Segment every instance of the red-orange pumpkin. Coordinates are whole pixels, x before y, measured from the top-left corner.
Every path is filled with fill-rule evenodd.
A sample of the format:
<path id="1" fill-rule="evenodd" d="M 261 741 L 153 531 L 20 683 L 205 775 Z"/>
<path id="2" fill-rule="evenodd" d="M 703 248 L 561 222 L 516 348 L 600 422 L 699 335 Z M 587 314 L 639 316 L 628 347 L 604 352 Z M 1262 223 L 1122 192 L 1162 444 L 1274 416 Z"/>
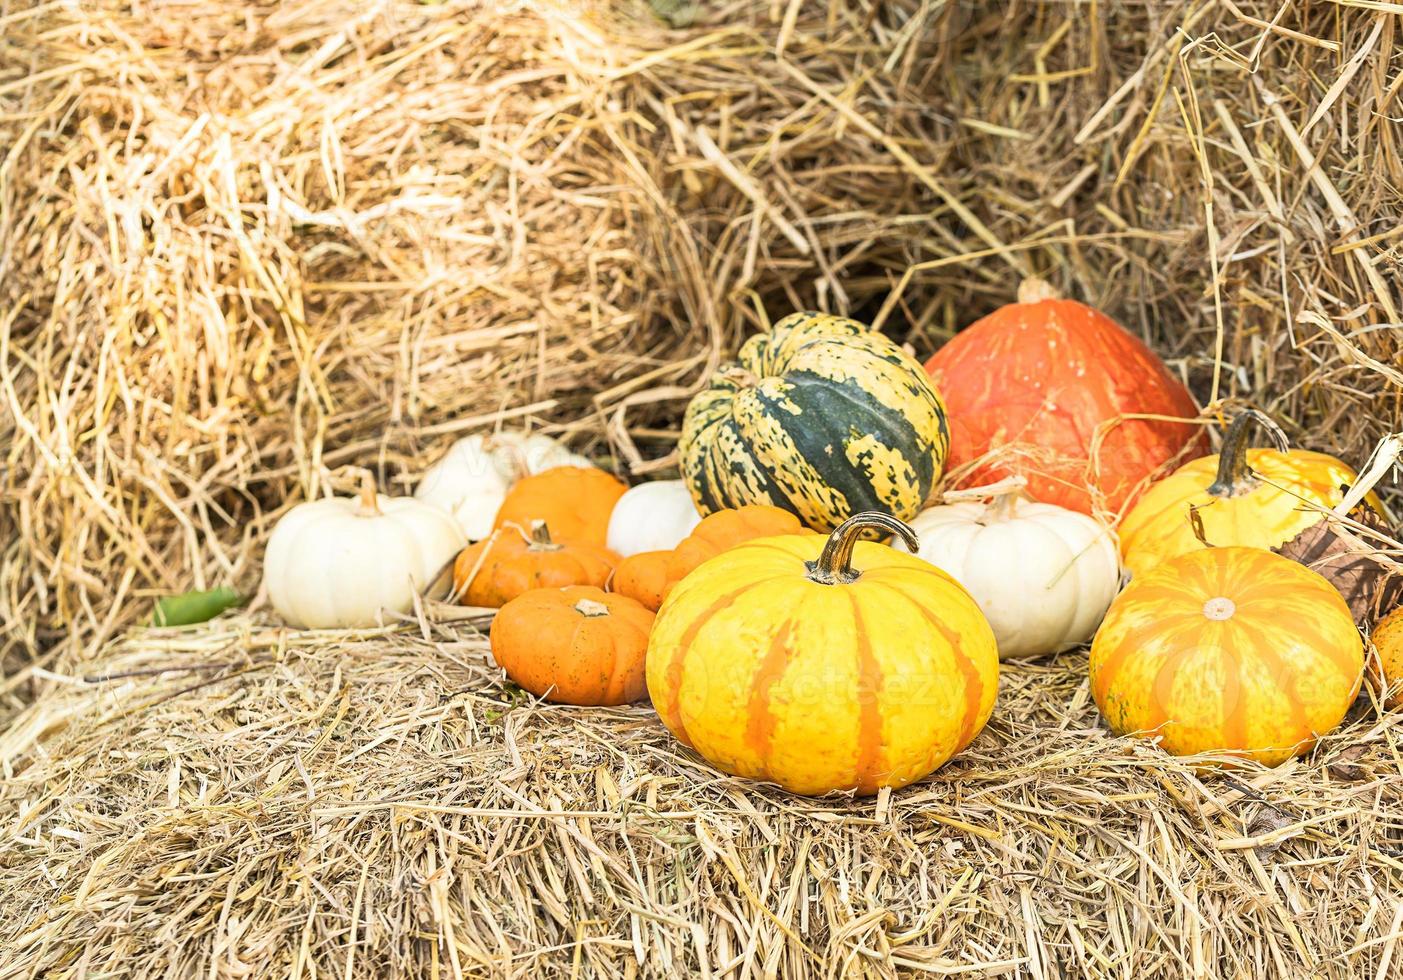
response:
<path id="1" fill-rule="evenodd" d="M 946 403 L 951 423 L 950 468 L 966 464 L 1001 446 L 1009 450 L 965 478 L 965 485 L 986 483 L 1017 472 L 1028 478 L 1028 492 L 1037 499 L 1079 511 L 1117 518 L 1160 469 L 1204 455 L 1207 444 L 1194 425 L 1165 419 L 1192 419 L 1198 414 L 1191 395 L 1146 345 L 1101 312 L 1078 302 L 1058 298 L 1044 282 L 1029 279 L 1019 290 L 1019 302 L 1002 307 L 959 333 L 925 364 Z M 1129 418 L 1136 414 L 1163 418 Z"/>

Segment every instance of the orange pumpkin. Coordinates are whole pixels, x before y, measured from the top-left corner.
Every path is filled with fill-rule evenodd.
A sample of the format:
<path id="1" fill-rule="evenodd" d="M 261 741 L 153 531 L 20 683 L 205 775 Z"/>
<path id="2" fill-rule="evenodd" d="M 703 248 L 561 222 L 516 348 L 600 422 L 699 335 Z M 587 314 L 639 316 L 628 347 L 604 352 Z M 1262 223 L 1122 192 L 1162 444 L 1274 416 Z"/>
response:
<path id="1" fill-rule="evenodd" d="M 740 544 L 757 538 L 802 533 L 806 531 L 794 515 L 783 509 L 768 505 L 747 505 L 738 508 L 718 511 L 701 520 L 691 533 L 671 551 L 643 552 L 625 559 L 619 564 L 611 584 L 612 591 L 634 598 L 649 609 L 656 611 L 676 584 L 704 561 Z"/>
<path id="2" fill-rule="evenodd" d="M 963 480 L 963 485 L 985 484 L 1014 473 L 1028 477 L 1028 493 L 1038 500 L 1087 513 L 1101 511 L 1116 517 L 1162 466 L 1174 460 L 1191 459 L 1206 452 L 1206 441 L 1188 421 L 1198 414 L 1191 395 L 1145 344 L 1104 314 L 1081 303 L 1060 298 L 1041 280 L 1029 280 L 1019 288 L 1018 303 L 1006 305 L 960 332 L 925 365 L 946 403 L 951 423 L 950 468 L 967 464 L 1002 446 L 1009 449 L 990 464 L 976 469 Z"/>
<path id="3" fill-rule="evenodd" d="M 1193 460 L 1150 488 L 1124 518 L 1118 530 L 1123 563 L 1136 576 L 1164 559 L 1209 545 L 1278 548 L 1321 519 L 1320 508 L 1331 509 L 1342 501 L 1345 487 L 1358 481 L 1357 473 L 1337 458 L 1320 452 L 1286 449 L 1284 436 L 1270 419 L 1255 410 L 1245 410 L 1234 419 L 1224 436 L 1221 454 Z M 1280 449 L 1248 449 L 1247 426 L 1255 420 L 1276 437 Z M 1369 495 L 1371 507 L 1383 508 L 1376 495 Z M 1192 519 L 1196 513 L 1203 537 L 1201 542 Z"/>
<path id="4" fill-rule="evenodd" d="M 510 523 L 527 529 L 536 521 L 544 521 L 549 524 L 556 539 L 563 542 L 606 546 L 609 521 L 614 507 L 627 488 L 623 483 L 604 471 L 594 467 L 560 466 L 520 479 L 508 492 L 496 516 L 494 527 L 501 528 Z"/>
<path id="5" fill-rule="evenodd" d="M 1381 674 L 1381 689 L 1385 695 L 1387 707 L 1395 709 L 1403 707 L 1403 605 L 1382 618 L 1375 626 L 1370 637 L 1378 655 Z"/>
<path id="6" fill-rule="evenodd" d="M 603 586 L 618 561 L 617 556 L 603 547 L 590 544 L 565 544 L 554 542 L 547 524 L 536 520 L 528 537 L 515 526 L 499 529 L 487 538 L 464 549 L 453 563 L 455 592 L 466 605 L 499 607 L 530 589 L 576 585 Z"/>
<path id="7" fill-rule="evenodd" d="M 1119 733 L 1159 737 L 1161 746 L 1175 755 L 1222 751 L 1272 766 L 1310 749 L 1316 738 L 1338 726 L 1357 694 L 1363 674 L 1363 645 L 1348 606 L 1329 582 L 1303 566 L 1264 549 L 1225 546 L 1190 552 L 1156 565 L 1134 580 L 1112 604 L 1092 646 L 1089 665 L 1092 696 L 1113 730 Z"/>
<path id="8" fill-rule="evenodd" d="M 573 586 L 557 589 L 531 589 L 509 602 L 497 612 L 489 636 L 494 659 L 514 682 L 530 692 L 551 701 L 577 705 L 618 705 L 638 700 L 646 694 L 645 655 L 654 615 L 632 599 L 585 586 Z"/>

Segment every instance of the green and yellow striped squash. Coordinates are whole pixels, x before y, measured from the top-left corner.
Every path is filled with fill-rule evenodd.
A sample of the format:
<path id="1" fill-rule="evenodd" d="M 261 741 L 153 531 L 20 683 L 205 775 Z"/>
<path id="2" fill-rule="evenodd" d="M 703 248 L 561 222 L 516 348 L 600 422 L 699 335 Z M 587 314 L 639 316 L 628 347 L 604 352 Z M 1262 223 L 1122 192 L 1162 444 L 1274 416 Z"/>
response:
<path id="1" fill-rule="evenodd" d="M 723 367 L 688 406 L 679 445 L 683 474 L 701 513 L 751 504 L 769 504 L 790 510 L 811 528 L 827 532 L 855 513 L 878 510 L 908 521 L 917 513 L 940 474 L 950 445 L 944 403 L 919 364 L 889 339 L 854 320 L 805 311 L 791 315 L 743 344 L 736 363 Z"/>

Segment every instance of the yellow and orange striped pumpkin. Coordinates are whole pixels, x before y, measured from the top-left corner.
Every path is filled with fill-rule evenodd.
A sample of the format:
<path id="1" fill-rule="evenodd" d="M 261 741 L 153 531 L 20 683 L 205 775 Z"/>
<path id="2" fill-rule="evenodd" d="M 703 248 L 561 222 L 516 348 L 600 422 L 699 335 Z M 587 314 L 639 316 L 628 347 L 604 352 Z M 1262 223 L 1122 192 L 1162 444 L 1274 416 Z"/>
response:
<path id="1" fill-rule="evenodd" d="M 1205 547 L 1195 532 L 1192 514 L 1197 513 L 1205 541 L 1214 546 L 1278 547 L 1321 519 L 1317 507 L 1332 508 L 1343 499 L 1343 486 L 1353 484 L 1358 474 L 1343 462 L 1327 454 L 1305 450 L 1248 449 L 1247 424 L 1257 420 L 1276 433 L 1275 425 L 1260 413 L 1248 409 L 1236 417 L 1225 434 L 1221 454 L 1194 459 L 1148 489 L 1122 521 L 1119 529 L 1122 558 L 1131 575 L 1141 575 L 1160 561 Z M 1376 495 L 1368 498 L 1373 507 L 1382 507 Z"/>
<path id="2" fill-rule="evenodd" d="M 676 586 L 661 607 L 650 640 L 647 662 L 648 690 L 663 722 L 678 738 L 725 772 L 776 783 L 792 792 L 815 795 L 840 790 L 869 794 L 922 779 L 969 743 L 984 726 L 992 710 L 999 676 L 994 633 L 971 596 L 951 577 L 918 558 L 877 543 L 856 540 L 866 528 L 900 534 L 915 548 L 915 537 L 905 524 L 883 513 L 863 513 L 845 521 L 830 536 L 790 535 L 752 540 L 708 560 Z"/>
<path id="3" fill-rule="evenodd" d="M 1341 722 L 1359 690 L 1364 666 L 1362 642 L 1347 604 L 1326 579 L 1301 565 L 1265 550 L 1246 547 L 1200 549 L 1166 561 L 1137 577 L 1113 603 L 1092 644 L 1089 669 L 1093 697 L 1112 729 L 1119 733 L 1160 737 L 1160 745 L 1175 756 L 1220 751 L 1274 765 L 1304 752 Z"/>

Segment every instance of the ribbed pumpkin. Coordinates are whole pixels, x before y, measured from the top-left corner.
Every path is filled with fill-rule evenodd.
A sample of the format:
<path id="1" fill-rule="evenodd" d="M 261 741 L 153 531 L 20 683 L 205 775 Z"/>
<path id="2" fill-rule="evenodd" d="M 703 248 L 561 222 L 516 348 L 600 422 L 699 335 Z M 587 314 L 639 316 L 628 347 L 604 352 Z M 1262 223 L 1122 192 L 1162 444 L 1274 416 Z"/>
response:
<path id="1" fill-rule="evenodd" d="M 1162 748 L 1176 755 L 1223 751 L 1273 766 L 1310 748 L 1317 737 L 1337 727 L 1359 691 L 1364 665 L 1362 642 L 1346 603 L 1323 577 L 1296 563 L 1265 550 L 1243 547 L 1200 549 L 1160 563 L 1133 581 L 1112 604 L 1093 643 L 1089 666 L 1092 695 L 1111 728 L 1121 734 L 1160 736 Z"/>
<path id="2" fill-rule="evenodd" d="M 1378 654 L 1381 671 L 1380 688 L 1385 695 L 1387 706 L 1394 709 L 1403 708 L 1403 607 L 1399 607 L 1380 620 L 1375 626 L 1370 637 Z"/>
<path id="3" fill-rule="evenodd" d="M 961 485 L 985 484 L 1014 473 L 1028 477 L 1028 493 L 1035 499 L 1080 511 L 1118 517 L 1137 490 L 1183 450 L 1185 460 L 1202 454 L 1208 447 L 1193 425 L 1169 420 L 1198 415 L 1191 395 L 1147 346 L 1106 315 L 1084 304 L 1060 298 L 1041 280 L 1027 280 L 1019 290 L 1017 303 L 1006 305 L 962 330 L 925 364 L 946 402 L 953 423 L 949 467 L 966 464 L 999 447 L 1009 447 L 994 463 L 973 470 Z"/>
<path id="4" fill-rule="evenodd" d="M 462 550 L 454 563 L 454 592 L 464 604 L 497 608 L 531 589 L 604 585 L 618 560 L 615 554 L 597 545 L 559 543 L 553 540 L 549 527 L 544 521 L 534 521 L 529 536 L 515 525 L 500 528 L 487 538 Z"/>
<path id="5" fill-rule="evenodd" d="M 639 700 L 646 693 L 644 661 L 653 614 L 632 600 L 586 586 L 529 590 L 500 608 L 489 631 L 493 657 L 513 681 L 525 689 L 548 700 L 573 705 L 617 705 Z"/>
<path id="6" fill-rule="evenodd" d="M 444 565 L 466 542 L 461 529 L 447 512 L 412 498 L 377 495 L 372 475 L 365 471 L 359 498 L 326 498 L 295 505 L 278 522 L 268 542 L 264 560 L 264 588 L 275 610 L 291 625 L 307 628 L 365 627 L 386 621 L 386 614 L 407 613 L 414 608 L 416 594 L 435 583 Z"/>
<path id="7" fill-rule="evenodd" d="M 994 629 L 1001 659 L 1055 653 L 1090 640 L 1119 587 L 1120 569 L 1113 532 L 1090 516 L 1050 504 L 1028 500 L 1015 489 L 998 493 L 990 504 L 970 501 L 949 503 L 923 510 L 911 524 L 921 543 L 917 555 L 950 574 L 971 593 Z"/>
<path id="8" fill-rule="evenodd" d="M 797 518 L 786 510 L 766 505 L 751 505 L 738 508 L 719 511 L 706 517 L 673 550 L 644 552 L 626 558 L 616 567 L 611 590 L 635 599 L 655 612 L 674 586 L 693 570 L 710 558 L 742 543 L 762 537 L 805 533 Z"/>
<path id="9" fill-rule="evenodd" d="M 663 722 L 681 740 L 725 772 L 776 783 L 795 793 L 818 794 L 841 789 L 866 794 L 922 779 L 969 743 L 987 722 L 997 693 L 998 659 L 993 632 L 972 598 L 949 576 L 917 558 L 880 544 L 856 540 L 865 528 L 898 533 L 915 547 L 910 529 L 886 514 L 857 514 L 828 536 L 790 536 L 760 539 L 736 547 L 701 565 L 674 590 L 660 609 L 648 647 L 648 690 Z"/>
<path id="10" fill-rule="evenodd" d="M 1248 409 L 1236 417 L 1225 434 L 1221 454 L 1192 460 L 1149 489 L 1120 524 L 1120 543 L 1125 566 L 1137 576 L 1161 561 L 1205 547 L 1194 532 L 1192 513 L 1197 513 L 1205 541 L 1214 546 L 1278 547 L 1320 520 L 1320 513 L 1309 504 L 1331 509 L 1343 499 L 1344 487 L 1358 480 L 1355 471 L 1331 455 L 1303 450 L 1284 450 L 1284 436 L 1280 440 L 1281 449 L 1248 449 L 1248 424 L 1257 421 L 1276 434 L 1275 425 L 1260 413 Z"/>
<path id="11" fill-rule="evenodd" d="M 702 513 L 749 504 L 771 504 L 792 511 L 809 527 L 827 532 L 858 511 L 881 511 L 907 520 L 915 515 L 941 472 L 949 441 L 944 405 L 917 362 L 891 341 L 856 321 L 817 313 L 795 313 L 744 344 L 736 363 L 722 368 L 688 406 L 679 445 L 684 477 Z"/>

